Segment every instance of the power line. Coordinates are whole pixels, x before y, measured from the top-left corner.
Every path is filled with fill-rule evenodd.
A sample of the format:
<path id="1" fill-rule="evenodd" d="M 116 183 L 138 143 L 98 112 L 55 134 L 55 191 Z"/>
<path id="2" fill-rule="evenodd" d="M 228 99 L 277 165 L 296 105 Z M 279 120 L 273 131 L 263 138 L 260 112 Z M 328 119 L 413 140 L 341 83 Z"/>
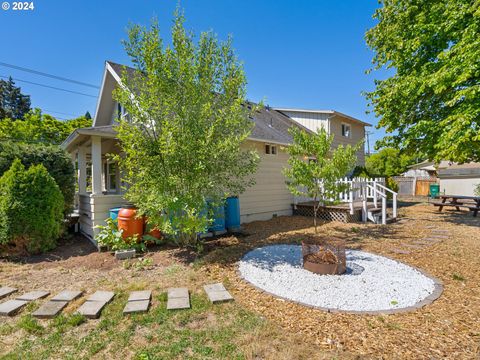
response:
<path id="1" fill-rule="evenodd" d="M 56 90 L 61 91 L 67 92 L 71 93 L 85 96 L 95 98 L 97 98 L 97 96 L 92 95 L 79 92 L 61 88 L 51 86 L 37 83 L 19 79 L 13 78 L 12 77 L 13 80 L 21 82 L 39 86 Z M 9 77 L 0 75 L 1 78 L 5 78 L 6 79 L 11 78 Z"/>
<path id="2" fill-rule="evenodd" d="M 38 75 L 47 77 L 76 84 L 90 87 L 94 88 L 99 89 L 99 86 L 67 78 L 35 70 L 19 66 L 6 63 L 2 62 L 0 62 L 0 66 L 8 67 L 14 69 L 26 72 L 32 73 Z"/>

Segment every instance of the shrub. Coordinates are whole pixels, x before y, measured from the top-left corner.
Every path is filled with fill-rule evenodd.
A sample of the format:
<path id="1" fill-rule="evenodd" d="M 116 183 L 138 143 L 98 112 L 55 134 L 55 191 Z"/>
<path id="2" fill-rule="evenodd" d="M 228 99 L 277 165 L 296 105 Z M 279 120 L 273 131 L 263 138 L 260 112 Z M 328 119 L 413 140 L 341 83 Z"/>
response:
<path id="1" fill-rule="evenodd" d="M 63 195 L 64 201 L 64 214 L 68 214 L 72 210 L 75 191 L 75 171 L 71 159 L 68 154 L 59 147 L 50 145 L 30 144 L 21 143 L 9 141 L 0 141 L 0 176 L 8 170 L 16 158 L 20 159 L 22 163 L 26 168 L 32 165 L 43 164 L 49 173 L 55 180 Z"/>
<path id="2" fill-rule="evenodd" d="M 13 163 L 10 169 L 4 173 L 0 180 L 0 245 L 14 245 L 19 248 L 23 247 L 30 253 L 39 253 L 54 248 L 57 240 L 62 231 L 64 202 L 62 193 L 55 181 L 43 165 L 33 165 L 27 170 L 18 158 Z"/>

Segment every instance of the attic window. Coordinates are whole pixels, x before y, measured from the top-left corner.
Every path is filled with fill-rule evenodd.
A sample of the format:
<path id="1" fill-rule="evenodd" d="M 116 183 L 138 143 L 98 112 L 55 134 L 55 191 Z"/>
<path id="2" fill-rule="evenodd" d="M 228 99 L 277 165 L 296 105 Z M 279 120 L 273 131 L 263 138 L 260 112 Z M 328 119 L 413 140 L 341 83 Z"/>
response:
<path id="1" fill-rule="evenodd" d="M 342 136 L 349 138 L 351 137 L 351 126 L 348 124 L 342 124 Z"/>
<path id="2" fill-rule="evenodd" d="M 277 153 L 277 147 L 276 145 L 266 144 L 265 147 L 265 153 L 271 155 L 276 155 Z"/>

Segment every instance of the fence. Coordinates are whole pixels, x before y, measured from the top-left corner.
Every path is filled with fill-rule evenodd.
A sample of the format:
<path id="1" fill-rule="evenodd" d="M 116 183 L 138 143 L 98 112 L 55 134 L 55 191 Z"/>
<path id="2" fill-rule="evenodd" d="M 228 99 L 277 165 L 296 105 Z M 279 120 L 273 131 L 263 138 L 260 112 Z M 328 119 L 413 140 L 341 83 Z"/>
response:
<path id="1" fill-rule="evenodd" d="M 395 176 L 393 178 L 399 186 L 398 194 L 406 196 L 428 196 L 429 192 L 429 186 L 433 183 L 437 183 L 437 177 L 409 177 Z"/>

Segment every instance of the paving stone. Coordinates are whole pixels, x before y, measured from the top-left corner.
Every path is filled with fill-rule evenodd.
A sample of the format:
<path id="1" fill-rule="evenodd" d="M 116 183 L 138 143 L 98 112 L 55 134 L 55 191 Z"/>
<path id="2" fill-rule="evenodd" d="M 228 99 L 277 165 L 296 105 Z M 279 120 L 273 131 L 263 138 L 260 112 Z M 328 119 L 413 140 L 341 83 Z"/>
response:
<path id="1" fill-rule="evenodd" d="M 0 315 L 7 316 L 11 316 L 21 308 L 26 305 L 29 301 L 23 300 L 8 300 L 0 305 Z"/>
<path id="2" fill-rule="evenodd" d="M 141 312 L 147 312 L 150 304 L 150 300 L 136 300 L 132 301 L 128 301 L 123 311 L 123 314 L 127 314 Z"/>
<path id="3" fill-rule="evenodd" d="M 168 298 L 187 298 L 189 297 L 189 293 L 187 288 L 169 288 L 168 291 Z"/>
<path id="4" fill-rule="evenodd" d="M 128 300 L 128 302 L 144 300 L 150 300 L 152 292 L 150 290 L 146 290 L 144 291 L 134 291 L 130 293 Z"/>
<path id="5" fill-rule="evenodd" d="M 215 283 L 217 284 L 213 284 L 205 285 L 204 288 L 209 298 L 212 303 L 223 302 L 233 300 L 233 298 L 229 292 L 227 291 L 222 283 Z"/>
<path id="6" fill-rule="evenodd" d="M 50 300 L 44 304 L 34 312 L 32 314 L 34 317 L 47 319 L 45 318 L 52 318 L 56 316 L 68 303 L 68 301 L 60 301 L 58 300 L 54 301 Z"/>
<path id="7" fill-rule="evenodd" d="M 16 288 L 8 287 L 1 287 L 0 290 L 0 299 L 1 299 L 17 291 L 17 289 Z"/>
<path id="8" fill-rule="evenodd" d="M 34 301 L 45 297 L 49 295 L 49 292 L 40 290 L 38 291 L 34 291 L 26 293 L 16 298 L 17 300 Z"/>
<path id="9" fill-rule="evenodd" d="M 68 302 L 73 300 L 81 296 L 83 292 L 82 291 L 72 290 L 64 290 L 59 293 L 49 300 L 52 301 L 66 301 Z"/>
<path id="10" fill-rule="evenodd" d="M 204 285 L 204 288 L 207 293 L 213 291 L 226 291 L 226 289 L 222 283 L 216 283 L 214 284 L 210 284 Z"/>
<path id="11" fill-rule="evenodd" d="M 96 291 L 96 292 L 88 297 L 87 301 L 92 301 L 103 302 L 107 303 L 111 301 L 113 299 L 114 295 L 114 293 L 109 291 Z"/>
<path id="12" fill-rule="evenodd" d="M 411 254 L 411 252 L 410 251 L 396 248 L 392 248 L 394 249 L 390 249 L 391 252 L 399 254 Z"/>
<path id="13" fill-rule="evenodd" d="M 190 308 L 190 301 L 188 297 L 178 297 L 176 298 L 168 298 L 167 305 L 167 309 L 170 310 L 186 309 Z"/>
<path id="14" fill-rule="evenodd" d="M 435 229 L 431 230 L 432 232 L 439 233 L 449 233 L 450 231 L 451 230 L 441 229 Z"/>
<path id="15" fill-rule="evenodd" d="M 443 239 L 447 239 L 450 237 L 446 235 L 435 234 L 431 234 L 430 237 L 435 238 Z"/>
<path id="16" fill-rule="evenodd" d="M 104 301 L 87 301 L 76 311 L 80 314 L 83 315 L 87 318 L 95 319 L 99 317 L 102 310 L 107 303 Z"/>

